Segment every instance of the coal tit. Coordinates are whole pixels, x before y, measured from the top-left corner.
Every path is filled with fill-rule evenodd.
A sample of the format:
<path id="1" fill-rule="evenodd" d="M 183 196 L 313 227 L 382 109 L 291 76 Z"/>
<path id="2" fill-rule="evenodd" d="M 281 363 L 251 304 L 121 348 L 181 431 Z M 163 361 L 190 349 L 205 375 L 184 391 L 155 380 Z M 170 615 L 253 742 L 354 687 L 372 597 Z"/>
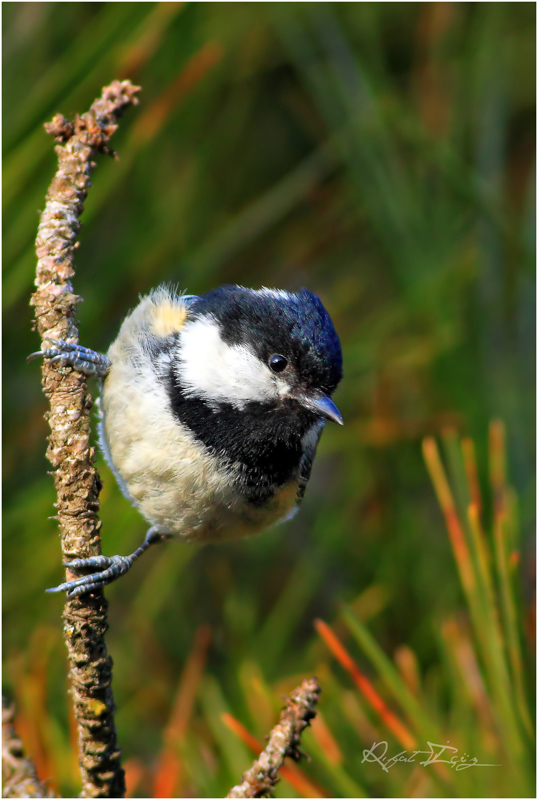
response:
<path id="1" fill-rule="evenodd" d="M 324 421 L 344 422 L 331 397 L 342 377 L 342 357 L 339 339 L 328 314 L 318 297 L 305 289 L 297 293 L 271 289 L 252 290 L 238 286 L 224 286 L 200 297 L 178 294 L 163 286 L 144 297 L 126 319 L 106 356 L 61 340 L 29 357 L 40 356 L 102 378 L 100 438 L 103 451 L 125 496 L 133 503 L 151 525 L 144 543 L 132 555 L 77 559 L 66 565 L 71 569 L 90 569 L 94 572 L 48 591 L 66 591 L 69 598 L 101 587 L 122 575 L 151 544 L 177 534 L 184 541 L 212 542 L 250 535 L 291 516 L 303 498 Z"/>

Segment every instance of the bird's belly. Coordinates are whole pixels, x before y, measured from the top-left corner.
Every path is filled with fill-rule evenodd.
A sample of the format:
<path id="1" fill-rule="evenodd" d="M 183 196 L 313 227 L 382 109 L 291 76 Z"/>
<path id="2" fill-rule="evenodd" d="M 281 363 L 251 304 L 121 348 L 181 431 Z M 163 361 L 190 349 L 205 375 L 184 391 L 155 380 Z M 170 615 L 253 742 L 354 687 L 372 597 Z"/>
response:
<path id="1" fill-rule="evenodd" d="M 193 436 L 184 426 L 179 425 L 165 405 L 168 399 L 157 394 L 153 385 L 151 394 L 140 385 L 132 383 L 132 373 L 123 375 L 123 364 L 113 365 L 103 390 L 101 436 L 104 451 L 123 491 L 150 523 L 164 533 L 175 534 L 188 541 L 216 541 L 252 535 L 286 517 L 295 506 L 297 495 L 297 480 L 293 479 L 280 488 L 261 506 L 254 506 L 239 492 L 237 476 L 233 468 L 225 469 Z"/>
<path id="2" fill-rule="evenodd" d="M 234 488 L 233 476 L 213 467 L 208 470 L 206 456 L 188 447 L 184 449 L 184 456 L 172 470 L 165 457 L 159 466 L 154 460 L 153 469 L 137 470 L 134 464 L 141 456 L 144 445 L 133 447 L 130 457 L 131 464 L 124 465 L 123 476 L 130 495 L 139 510 L 149 522 L 163 532 L 177 535 L 187 541 L 213 542 L 250 536 L 286 517 L 295 506 L 297 494 L 297 483 L 293 481 L 277 490 L 271 498 L 261 507 L 253 505 Z"/>

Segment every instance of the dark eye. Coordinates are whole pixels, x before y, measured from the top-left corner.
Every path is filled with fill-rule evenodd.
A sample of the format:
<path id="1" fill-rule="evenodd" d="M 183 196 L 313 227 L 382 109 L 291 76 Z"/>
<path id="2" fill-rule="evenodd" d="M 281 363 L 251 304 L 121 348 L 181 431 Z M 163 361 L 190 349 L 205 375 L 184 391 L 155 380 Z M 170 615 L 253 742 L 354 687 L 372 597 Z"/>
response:
<path id="1" fill-rule="evenodd" d="M 280 373 L 287 367 L 288 363 L 287 359 L 283 356 L 278 354 L 274 354 L 269 357 L 268 364 L 271 370 L 276 373 Z"/>

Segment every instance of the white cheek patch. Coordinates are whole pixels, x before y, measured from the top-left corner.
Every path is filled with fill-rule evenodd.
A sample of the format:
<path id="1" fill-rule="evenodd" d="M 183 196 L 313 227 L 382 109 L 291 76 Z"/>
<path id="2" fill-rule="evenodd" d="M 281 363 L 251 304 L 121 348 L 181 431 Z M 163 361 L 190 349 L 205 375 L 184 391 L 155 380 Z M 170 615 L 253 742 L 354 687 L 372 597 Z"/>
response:
<path id="1" fill-rule="evenodd" d="M 284 381 L 278 380 L 268 367 L 244 345 L 230 345 L 222 340 L 218 323 L 214 318 L 206 317 L 186 323 L 180 334 L 180 347 L 176 372 L 188 395 L 204 398 L 215 403 L 228 402 L 239 408 L 244 407 L 246 403 L 254 401 L 262 402 L 278 399 L 288 388 Z"/>

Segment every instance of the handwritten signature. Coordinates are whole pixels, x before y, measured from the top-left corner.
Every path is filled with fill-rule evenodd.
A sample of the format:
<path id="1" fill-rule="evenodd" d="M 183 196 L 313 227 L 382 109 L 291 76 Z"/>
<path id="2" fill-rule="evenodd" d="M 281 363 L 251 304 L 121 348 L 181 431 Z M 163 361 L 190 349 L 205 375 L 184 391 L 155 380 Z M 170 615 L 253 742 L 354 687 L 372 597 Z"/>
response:
<path id="1" fill-rule="evenodd" d="M 387 755 L 388 741 L 374 742 L 371 748 L 363 751 L 363 758 L 361 763 L 368 762 L 377 762 L 386 773 L 397 763 L 416 763 L 425 767 L 437 763 L 443 763 L 456 771 L 460 771 L 474 767 L 489 767 L 502 766 L 498 764 L 485 764 L 479 763 L 477 757 L 470 758 L 468 754 L 458 755 L 458 749 L 447 744 L 445 745 L 427 742 L 428 750 L 402 751 L 388 759 Z M 421 760 L 417 760 L 422 756 L 426 757 Z"/>

